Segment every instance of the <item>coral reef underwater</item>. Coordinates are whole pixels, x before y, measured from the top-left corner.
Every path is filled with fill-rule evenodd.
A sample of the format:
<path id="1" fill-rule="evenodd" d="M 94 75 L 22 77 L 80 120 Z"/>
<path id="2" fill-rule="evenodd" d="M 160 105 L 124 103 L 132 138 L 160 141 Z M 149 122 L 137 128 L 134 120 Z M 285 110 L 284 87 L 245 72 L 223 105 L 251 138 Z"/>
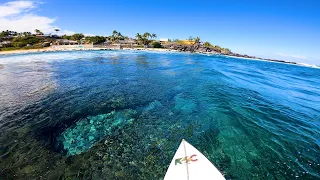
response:
<path id="1" fill-rule="evenodd" d="M 106 136 L 112 134 L 113 130 L 117 128 L 122 128 L 124 125 L 132 123 L 134 120 L 134 116 L 137 111 L 129 109 L 127 110 L 117 111 L 113 111 L 109 113 L 105 114 L 101 114 L 94 116 L 88 116 L 87 118 L 79 120 L 77 123 L 67 129 L 57 137 L 57 144 L 60 148 L 64 152 L 68 155 L 76 155 L 86 151 L 90 148 L 96 143 L 103 139 Z"/>
<path id="2" fill-rule="evenodd" d="M 161 102 L 157 100 L 150 102 L 147 106 L 141 108 L 137 108 L 137 110 L 128 109 L 115 111 L 105 114 L 101 114 L 94 116 L 89 116 L 76 122 L 76 123 L 68 128 L 57 137 L 56 149 L 60 150 L 63 153 L 69 155 L 77 155 L 83 153 L 102 140 L 107 136 L 112 134 L 116 129 L 122 129 L 125 125 L 133 123 L 134 119 L 138 112 L 144 113 L 155 110 L 162 106 Z"/>

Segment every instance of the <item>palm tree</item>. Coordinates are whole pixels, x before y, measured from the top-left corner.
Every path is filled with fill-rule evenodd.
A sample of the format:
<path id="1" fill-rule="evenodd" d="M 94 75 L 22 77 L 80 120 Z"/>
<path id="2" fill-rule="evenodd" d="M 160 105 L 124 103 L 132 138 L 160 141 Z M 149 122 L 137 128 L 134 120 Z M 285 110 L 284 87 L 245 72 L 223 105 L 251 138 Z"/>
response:
<path id="1" fill-rule="evenodd" d="M 39 29 L 35 29 L 36 36 L 37 35 L 43 35 L 43 34 Z"/>
<path id="2" fill-rule="evenodd" d="M 57 34 L 60 30 L 59 28 L 55 28 L 54 31 L 56 32 L 56 36 Z"/>
<path id="3" fill-rule="evenodd" d="M 33 34 L 30 32 L 23 32 L 23 35 L 26 36 L 31 36 Z"/>
<path id="4" fill-rule="evenodd" d="M 142 38 L 141 34 L 139 33 L 138 33 L 134 36 L 136 37 L 135 41 L 138 43 L 140 43 L 140 41 Z"/>
<path id="5" fill-rule="evenodd" d="M 158 37 L 155 35 L 157 34 L 152 33 L 154 34 L 148 33 L 150 32 L 146 32 L 142 35 L 139 33 L 136 34 L 137 41 L 141 44 L 145 45 L 143 46 L 147 46 L 149 45 L 151 41 L 150 39 Z"/>
<path id="6" fill-rule="evenodd" d="M 112 35 L 117 35 L 118 33 L 115 29 L 112 33 Z"/>
<path id="7" fill-rule="evenodd" d="M 119 42 L 119 40 L 124 40 L 125 38 L 121 33 L 115 30 L 111 33 L 113 34 L 107 38 L 112 42 Z"/>
<path id="8" fill-rule="evenodd" d="M 146 32 L 142 35 L 146 38 L 152 37 L 150 36 L 152 35 L 148 32 Z"/>
<path id="9" fill-rule="evenodd" d="M 157 36 L 154 32 L 152 35 L 151 33 L 152 38 L 157 38 Z"/>

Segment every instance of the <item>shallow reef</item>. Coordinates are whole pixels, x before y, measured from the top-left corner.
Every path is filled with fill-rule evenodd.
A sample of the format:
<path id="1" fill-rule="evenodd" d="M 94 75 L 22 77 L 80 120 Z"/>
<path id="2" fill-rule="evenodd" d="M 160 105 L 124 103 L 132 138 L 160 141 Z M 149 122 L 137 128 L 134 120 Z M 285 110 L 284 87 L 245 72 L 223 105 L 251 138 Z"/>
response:
<path id="1" fill-rule="evenodd" d="M 90 148 L 96 143 L 103 139 L 106 135 L 111 135 L 114 129 L 121 128 L 125 125 L 134 122 L 134 116 L 137 111 L 129 109 L 127 110 L 117 111 L 113 111 L 109 113 L 105 114 L 101 114 L 94 116 L 90 116 L 84 119 L 79 120 L 77 123 L 68 128 L 62 133 L 57 137 L 57 148 L 60 149 L 68 155 L 74 155 L 79 154 L 86 151 Z"/>

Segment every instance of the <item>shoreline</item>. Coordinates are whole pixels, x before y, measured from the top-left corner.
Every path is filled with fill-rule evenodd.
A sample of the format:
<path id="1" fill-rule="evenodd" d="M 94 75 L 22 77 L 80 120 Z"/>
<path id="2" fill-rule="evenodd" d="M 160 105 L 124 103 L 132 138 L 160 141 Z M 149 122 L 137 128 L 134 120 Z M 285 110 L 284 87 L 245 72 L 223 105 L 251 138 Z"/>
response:
<path id="1" fill-rule="evenodd" d="M 2 51 L 0 51 L 0 56 L 3 55 L 22 54 L 33 53 L 52 52 L 59 52 L 78 51 L 91 51 L 108 50 L 139 50 L 150 51 L 169 52 L 181 52 L 177 50 L 176 50 L 161 48 L 125 48 L 121 49 L 113 48 L 52 48 L 48 47 L 48 48 L 35 49 L 21 50 Z"/>
<path id="2" fill-rule="evenodd" d="M 164 48 L 125 48 L 121 49 L 115 48 L 55 48 L 49 47 L 47 48 L 36 49 L 20 50 L 4 51 L 0 51 L 0 57 L 3 55 L 8 55 L 23 54 L 34 53 L 55 52 L 59 52 L 80 51 L 94 51 L 113 50 L 127 50 L 146 51 L 167 52 L 190 52 L 188 51 L 181 51 L 172 49 Z M 303 66 L 303 67 L 320 68 L 320 66 L 303 63 L 293 62 L 281 60 L 277 60 L 260 58 L 256 57 L 256 58 L 247 57 L 243 57 L 234 55 L 235 56 L 229 55 L 221 54 L 206 52 L 194 52 L 195 54 L 212 55 L 219 55 L 227 57 L 243 59 L 256 60 L 263 61 L 280 63 L 287 64 Z"/>

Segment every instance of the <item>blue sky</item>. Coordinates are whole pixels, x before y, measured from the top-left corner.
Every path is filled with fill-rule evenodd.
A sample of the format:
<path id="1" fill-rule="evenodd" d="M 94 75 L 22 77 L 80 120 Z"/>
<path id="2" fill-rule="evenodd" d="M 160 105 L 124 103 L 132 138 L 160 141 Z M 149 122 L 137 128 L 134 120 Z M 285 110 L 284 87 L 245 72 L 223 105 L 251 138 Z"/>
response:
<path id="1" fill-rule="evenodd" d="M 1 7 L 10 6 L 10 3 L 19 1 L 0 0 L 0 29 L 11 27 L 23 27 L 33 29 L 38 28 L 48 32 L 54 27 L 58 27 L 65 33 L 80 32 L 87 34 L 108 35 L 114 30 L 119 30 L 122 34 L 133 37 L 138 32 L 142 33 L 146 31 L 156 33 L 159 38 L 186 39 L 190 36 L 199 36 L 204 41 L 208 41 L 216 45 L 227 47 L 236 52 L 259 56 L 320 65 L 320 1 L 314 0 L 238 0 L 219 1 L 213 0 L 198 0 L 194 1 L 182 0 L 163 0 L 159 1 L 147 0 L 89 0 L 68 1 L 64 0 L 52 0 L 32 1 L 28 4 L 15 5 L 19 12 L 1 14 Z M 12 24 L 13 19 L 24 18 L 27 25 Z M 23 16 L 34 16 L 34 22 Z M 1 24 L 11 24 L 5 27 Z"/>

